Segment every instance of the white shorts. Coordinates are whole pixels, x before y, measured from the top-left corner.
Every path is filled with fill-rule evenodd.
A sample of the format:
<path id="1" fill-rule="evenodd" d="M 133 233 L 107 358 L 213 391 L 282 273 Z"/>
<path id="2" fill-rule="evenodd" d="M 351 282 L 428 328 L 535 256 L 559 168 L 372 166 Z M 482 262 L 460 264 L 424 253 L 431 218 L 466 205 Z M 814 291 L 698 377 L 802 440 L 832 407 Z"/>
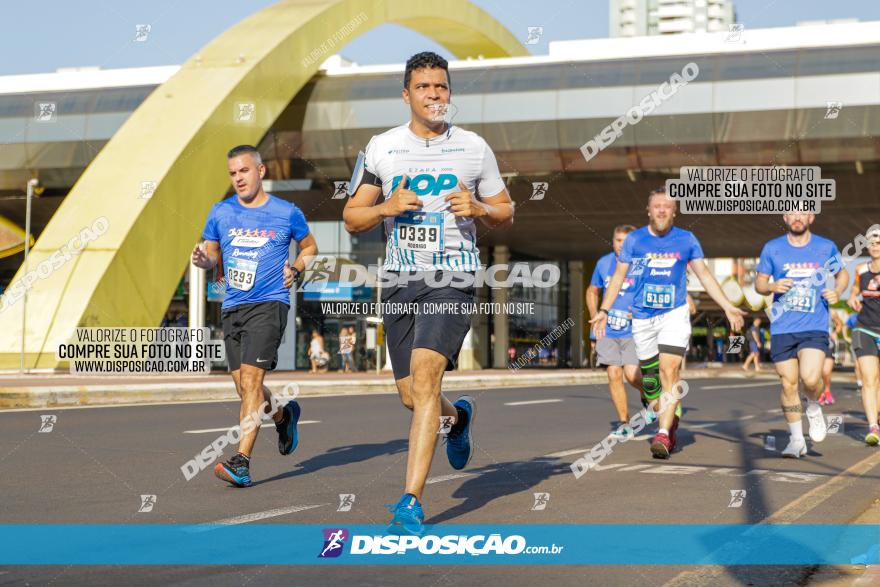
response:
<path id="1" fill-rule="evenodd" d="M 640 361 L 650 359 L 662 352 L 682 355 L 689 345 L 691 333 L 690 315 L 688 305 L 685 304 L 663 314 L 650 318 L 641 319 L 633 318 L 632 323 L 632 333 L 636 348 L 636 353 Z"/>

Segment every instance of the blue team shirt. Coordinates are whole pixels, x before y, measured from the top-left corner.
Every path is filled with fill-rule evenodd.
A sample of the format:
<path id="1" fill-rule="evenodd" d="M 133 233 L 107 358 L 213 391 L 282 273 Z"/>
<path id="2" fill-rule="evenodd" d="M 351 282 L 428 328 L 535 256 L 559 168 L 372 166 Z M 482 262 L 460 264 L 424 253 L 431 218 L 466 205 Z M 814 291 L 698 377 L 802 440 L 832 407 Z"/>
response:
<path id="1" fill-rule="evenodd" d="M 303 214 L 296 205 L 269 194 L 269 201 L 257 208 L 247 208 L 240 203 L 235 195 L 213 205 L 201 238 L 206 240 L 219 241 L 222 253 L 226 284 L 226 293 L 222 306 L 223 310 L 244 304 L 272 301 L 278 301 L 290 305 L 290 292 L 283 284 L 283 273 L 284 263 L 289 257 L 290 240 L 301 241 L 309 234 L 309 229 Z"/>
<path id="2" fill-rule="evenodd" d="M 704 258 L 704 254 L 696 237 L 691 232 L 673 226 L 662 236 L 654 236 L 646 225 L 627 235 L 621 251 L 620 261 L 630 264 L 629 275 L 635 279 L 635 287 L 631 288 L 633 293 L 632 312 L 633 318 L 643 319 L 661 315 L 686 304 L 687 287 L 687 265 L 691 260 Z"/>
<path id="3" fill-rule="evenodd" d="M 827 301 L 822 297 L 821 292 L 826 286 L 824 281 L 817 285 L 813 284 L 811 278 L 814 272 L 825 266 L 828 260 L 840 255 L 834 242 L 812 233 L 806 246 L 796 247 L 790 244 L 785 234 L 768 242 L 762 250 L 756 271 L 769 275 L 776 281 L 785 278 L 793 279 L 793 287 L 784 294 L 774 294 L 774 304 L 781 303 L 784 310 L 776 319 L 771 321 L 771 335 L 812 331 L 828 331 L 829 313 Z M 839 270 L 838 264 L 831 264 L 828 269 Z"/>
<path id="4" fill-rule="evenodd" d="M 626 338 L 632 336 L 631 323 L 632 314 L 631 310 L 633 295 L 632 287 L 635 280 L 628 274 L 625 278 L 620 291 L 609 312 L 606 328 L 606 336 L 613 338 Z M 617 257 L 612 251 L 599 259 L 592 275 L 590 284 L 603 290 L 607 289 L 617 264 Z"/>

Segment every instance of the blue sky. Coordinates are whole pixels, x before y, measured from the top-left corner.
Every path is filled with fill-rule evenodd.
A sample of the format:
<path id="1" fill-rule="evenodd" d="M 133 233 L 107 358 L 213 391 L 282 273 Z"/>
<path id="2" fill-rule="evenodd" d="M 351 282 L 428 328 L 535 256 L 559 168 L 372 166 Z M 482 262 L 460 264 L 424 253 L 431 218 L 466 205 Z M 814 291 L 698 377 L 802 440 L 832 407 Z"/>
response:
<path id="1" fill-rule="evenodd" d="M 11 2 L 4 6 L 5 33 L 0 38 L 0 49 L 7 58 L 0 62 L 0 74 L 51 72 L 61 67 L 94 66 L 109 68 L 180 64 L 213 38 L 245 17 L 271 4 L 276 0 L 79 0 L 42 0 L 38 2 Z M 608 0 L 473 0 L 519 36 L 526 37 L 527 26 L 544 26 L 543 42 L 528 47 L 534 54 L 546 54 L 548 41 L 606 37 L 608 33 Z M 840 3 L 823 0 L 737 0 L 735 4 L 739 22 L 750 28 L 790 26 L 801 20 L 856 18 L 860 20 L 880 20 L 880 3 L 876 0 L 848 0 Z M 393 25 L 382 25 L 355 39 L 340 52 L 360 64 L 403 62 L 407 56 L 422 50 L 432 50 L 445 53 L 442 48 L 418 34 Z M 147 42 L 133 43 L 136 24 L 150 24 L 152 28 Z"/>

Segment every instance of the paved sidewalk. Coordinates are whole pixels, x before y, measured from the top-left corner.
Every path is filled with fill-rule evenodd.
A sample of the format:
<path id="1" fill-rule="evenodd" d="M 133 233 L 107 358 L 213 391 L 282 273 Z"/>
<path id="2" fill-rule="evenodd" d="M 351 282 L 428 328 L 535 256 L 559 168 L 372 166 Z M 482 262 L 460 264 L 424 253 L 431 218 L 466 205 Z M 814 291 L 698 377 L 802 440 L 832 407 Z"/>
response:
<path id="1" fill-rule="evenodd" d="M 228 373 L 218 372 L 207 376 L 77 376 L 49 373 L 17 374 L 0 374 L 0 408 L 26 408 L 132 404 L 236 399 L 237 395 Z M 516 371 L 505 369 L 482 370 L 449 372 L 444 379 L 443 390 L 562 385 L 582 385 L 603 383 L 607 380 L 603 369 L 529 369 Z M 273 391 L 293 391 L 297 385 L 301 396 L 397 393 L 391 372 L 342 374 L 338 373 L 314 374 L 297 371 L 280 371 L 267 374 L 267 386 Z M 683 370 L 682 379 L 718 377 L 776 379 L 771 369 L 757 376 L 744 373 L 740 367 L 734 365 L 722 367 L 696 367 Z M 834 373 L 834 381 L 854 381 L 853 373 Z"/>

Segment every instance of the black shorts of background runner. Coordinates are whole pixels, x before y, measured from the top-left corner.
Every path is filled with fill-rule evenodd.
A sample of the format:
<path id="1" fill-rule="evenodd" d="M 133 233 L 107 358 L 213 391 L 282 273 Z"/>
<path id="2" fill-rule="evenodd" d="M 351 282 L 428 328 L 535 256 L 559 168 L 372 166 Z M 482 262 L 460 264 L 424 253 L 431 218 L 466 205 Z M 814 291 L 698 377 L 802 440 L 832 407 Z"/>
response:
<path id="1" fill-rule="evenodd" d="M 878 348 L 877 341 L 880 336 L 880 274 L 870 270 L 871 264 L 857 266 L 857 279 L 862 298 L 862 306 L 857 318 L 856 325 L 852 333 L 852 348 L 857 357 L 866 356 L 878 356 Z"/>
<path id="2" fill-rule="evenodd" d="M 428 348 L 447 357 L 447 371 L 455 368 L 460 350 L 471 323 L 471 313 L 434 312 L 431 306 L 447 303 L 469 305 L 474 303 L 474 287 L 430 287 L 423 278 L 416 281 L 412 280 L 405 285 L 395 285 L 383 291 L 382 301 L 391 309 L 405 308 L 412 304 L 417 304 L 421 310 L 416 313 L 405 311 L 394 313 L 387 312 L 383 314 L 386 341 L 395 379 L 399 380 L 409 376 L 411 355 L 414 348 Z M 419 273 L 431 274 L 435 283 L 443 281 L 442 276 L 446 272 L 439 270 Z"/>
<path id="3" fill-rule="evenodd" d="M 873 328 L 862 326 L 858 322 L 852 332 L 852 349 L 857 358 L 859 357 L 870 356 L 876 357 L 880 356 L 880 348 L 878 348 L 880 337 L 880 327 Z"/>
<path id="4" fill-rule="evenodd" d="M 230 371 L 238 370 L 243 363 L 271 371 L 277 366 L 278 355 L 277 351 L 287 324 L 289 305 L 276 301 L 269 301 L 235 306 L 222 312 L 222 322 L 227 360 Z"/>

